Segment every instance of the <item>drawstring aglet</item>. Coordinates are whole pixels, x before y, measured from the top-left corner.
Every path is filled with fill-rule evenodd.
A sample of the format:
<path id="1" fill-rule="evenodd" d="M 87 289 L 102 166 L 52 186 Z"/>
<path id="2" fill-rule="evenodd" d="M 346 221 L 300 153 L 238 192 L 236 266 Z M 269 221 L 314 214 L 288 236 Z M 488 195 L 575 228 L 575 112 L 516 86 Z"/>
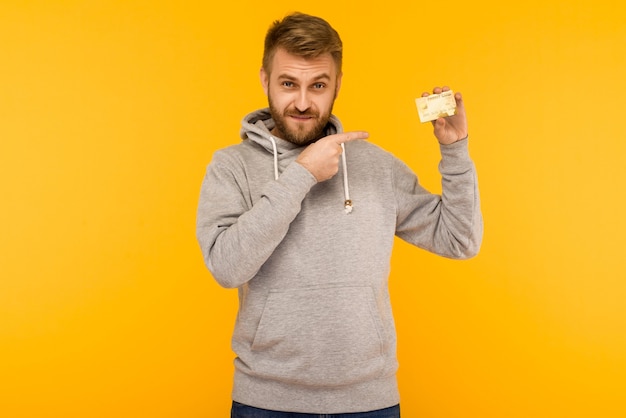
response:
<path id="1" fill-rule="evenodd" d="M 353 208 L 352 205 L 352 201 L 350 200 L 345 200 L 344 207 L 345 213 L 347 214 L 351 213 Z"/>

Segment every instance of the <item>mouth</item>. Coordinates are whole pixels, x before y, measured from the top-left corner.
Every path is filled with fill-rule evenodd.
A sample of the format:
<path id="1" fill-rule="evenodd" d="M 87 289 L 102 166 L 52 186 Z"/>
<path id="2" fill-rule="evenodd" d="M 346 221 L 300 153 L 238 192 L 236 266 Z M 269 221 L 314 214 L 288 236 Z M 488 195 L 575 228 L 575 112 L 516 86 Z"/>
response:
<path id="1" fill-rule="evenodd" d="M 313 118 L 309 117 L 293 116 L 290 118 L 296 122 L 307 122 L 313 120 Z"/>
<path id="2" fill-rule="evenodd" d="M 292 119 L 298 121 L 306 121 L 315 119 L 316 116 L 311 114 L 288 114 L 287 116 Z"/>

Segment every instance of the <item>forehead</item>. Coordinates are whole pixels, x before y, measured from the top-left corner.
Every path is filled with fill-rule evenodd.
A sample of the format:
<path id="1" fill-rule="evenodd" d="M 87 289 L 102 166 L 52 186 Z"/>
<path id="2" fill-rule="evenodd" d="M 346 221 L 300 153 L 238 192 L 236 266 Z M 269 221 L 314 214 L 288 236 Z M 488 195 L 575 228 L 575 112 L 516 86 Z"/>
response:
<path id="1" fill-rule="evenodd" d="M 279 48 L 274 55 L 272 62 L 272 75 L 278 77 L 283 75 L 296 76 L 313 76 L 324 73 L 328 75 L 336 75 L 336 69 L 335 63 L 330 53 L 326 53 L 314 58 L 307 58 L 288 53 L 285 49 Z"/>

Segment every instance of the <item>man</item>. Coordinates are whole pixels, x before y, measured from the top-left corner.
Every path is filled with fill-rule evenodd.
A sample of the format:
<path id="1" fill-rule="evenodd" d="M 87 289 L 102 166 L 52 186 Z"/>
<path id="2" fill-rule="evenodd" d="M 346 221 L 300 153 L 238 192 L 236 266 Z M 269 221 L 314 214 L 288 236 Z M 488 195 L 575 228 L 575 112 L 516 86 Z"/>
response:
<path id="1" fill-rule="evenodd" d="M 432 123 L 441 149 L 442 196 L 430 193 L 420 186 L 414 173 L 398 159 L 366 140 L 367 132 L 343 132 L 341 124 L 331 111 L 341 85 L 342 43 L 336 31 L 320 18 L 296 13 L 272 24 L 266 36 L 261 79 L 270 106 L 244 117 L 241 132 L 242 142 L 215 153 L 203 181 L 197 220 L 197 235 L 207 267 L 221 286 L 238 289 L 240 304 L 232 341 L 236 359 L 231 417 L 305 417 L 310 416 L 399 417 L 399 397 L 396 379 L 396 337 L 387 283 L 392 246 L 395 235 L 417 246 L 443 256 L 461 259 L 477 255 L 482 239 L 482 221 L 474 166 L 467 153 L 467 126 L 462 96 L 456 93 L 457 113 Z M 436 94 L 448 88 L 434 88 Z"/>

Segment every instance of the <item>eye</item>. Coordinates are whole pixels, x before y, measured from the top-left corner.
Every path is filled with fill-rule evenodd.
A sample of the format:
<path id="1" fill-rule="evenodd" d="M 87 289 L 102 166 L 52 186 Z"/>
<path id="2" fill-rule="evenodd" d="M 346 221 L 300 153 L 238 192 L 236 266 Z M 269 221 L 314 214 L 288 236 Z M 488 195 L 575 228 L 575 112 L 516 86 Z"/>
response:
<path id="1" fill-rule="evenodd" d="M 283 81 L 281 84 L 283 87 L 290 88 L 294 86 L 294 83 L 290 81 Z"/>
<path id="2" fill-rule="evenodd" d="M 315 83 L 313 86 L 314 89 L 322 89 L 326 87 L 325 83 L 319 82 L 320 83 Z"/>

